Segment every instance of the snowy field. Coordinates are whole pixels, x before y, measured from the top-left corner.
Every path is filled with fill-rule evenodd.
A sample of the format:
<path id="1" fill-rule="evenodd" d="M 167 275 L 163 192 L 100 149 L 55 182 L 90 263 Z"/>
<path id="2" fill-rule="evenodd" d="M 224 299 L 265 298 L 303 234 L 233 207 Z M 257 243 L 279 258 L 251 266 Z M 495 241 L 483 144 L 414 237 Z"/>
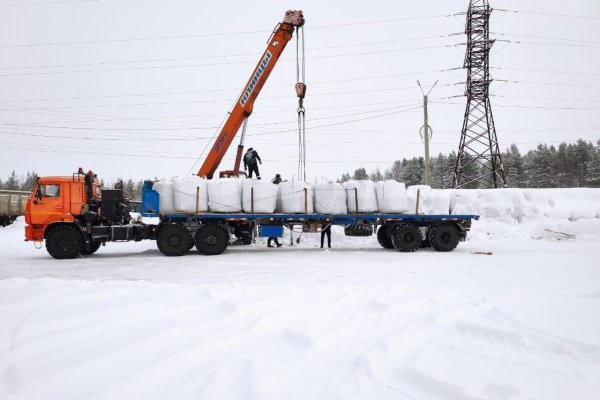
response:
<path id="1" fill-rule="evenodd" d="M 264 244 L 229 248 L 222 256 L 208 257 L 192 254 L 179 258 L 164 258 L 152 243 L 109 244 L 92 257 L 59 261 L 23 240 L 23 220 L 0 230 L 0 399 L 495 399 L 599 399 L 600 383 L 600 218 L 574 220 L 544 219 L 522 224 L 486 219 L 474 223 L 471 238 L 451 253 L 425 251 L 407 254 L 381 249 L 374 238 L 347 238 L 338 230 L 333 230 L 333 250 L 317 249 L 318 234 L 305 234 L 299 246 L 268 249 Z M 545 229 L 574 234 L 576 239 L 564 240 Z"/>

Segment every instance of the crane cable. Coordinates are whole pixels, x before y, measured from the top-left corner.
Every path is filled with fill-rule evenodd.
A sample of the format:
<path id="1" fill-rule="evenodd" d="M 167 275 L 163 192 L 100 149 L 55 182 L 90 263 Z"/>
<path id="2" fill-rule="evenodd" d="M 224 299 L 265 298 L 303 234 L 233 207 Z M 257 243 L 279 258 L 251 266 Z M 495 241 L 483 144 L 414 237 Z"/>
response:
<path id="1" fill-rule="evenodd" d="M 297 82 L 295 86 L 296 93 L 299 100 L 297 114 L 298 112 L 298 142 L 299 146 L 298 169 L 298 178 L 306 181 L 306 147 L 305 124 L 305 109 L 303 103 L 306 92 L 305 75 L 305 64 L 304 29 L 303 26 L 297 28 L 296 45 L 296 77 Z"/>

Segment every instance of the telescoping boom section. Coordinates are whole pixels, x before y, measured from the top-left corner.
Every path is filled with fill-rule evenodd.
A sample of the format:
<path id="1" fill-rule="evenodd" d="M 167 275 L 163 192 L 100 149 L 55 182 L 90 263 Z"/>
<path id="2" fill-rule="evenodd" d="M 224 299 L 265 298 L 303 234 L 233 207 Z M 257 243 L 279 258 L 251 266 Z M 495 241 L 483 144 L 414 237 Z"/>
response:
<path id="1" fill-rule="evenodd" d="M 268 42 L 267 47 L 259 61 L 230 114 L 218 135 L 211 149 L 197 175 L 211 179 L 244 121 L 252 112 L 255 101 L 287 44 L 291 39 L 295 29 L 304 25 L 304 19 L 302 11 L 287 11 L 283 21 L 277 25 Z"/>

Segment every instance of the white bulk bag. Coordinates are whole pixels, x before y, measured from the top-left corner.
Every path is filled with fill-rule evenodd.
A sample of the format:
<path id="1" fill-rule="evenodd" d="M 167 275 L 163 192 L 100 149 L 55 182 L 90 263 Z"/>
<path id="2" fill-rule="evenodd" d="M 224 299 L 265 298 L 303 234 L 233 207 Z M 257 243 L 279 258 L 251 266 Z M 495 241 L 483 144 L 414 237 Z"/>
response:
<path id="1" fill-rule="evenodd" d="M 200 212 L 208 212 L 208 201 L 207 180 L 196 176 L 187 176 L 185 177 L 179 177 L 174 179 L 173 184 L 175 208 L 177 212 L 185 212 L 189 213 Z"/>
<path id="2" fill-rule="evenodd" d="M 167 213 L 171 213 L 176 211 L 175 206 L 173 184 L 173 180 L 169 179 L 161 179 L 153 184 L 153 189 L 158 193 L 159 197 L 159 209 L 161 214 Z"/>
<path id="3" fill-rule="evenodd" d="M 478 190 L 474 189 L 452 189 L 450 192 L 450 212 L 452 215 L 456 215 L 475 214 L 479 215 L 479 198 L 480 194 Z"/>
<path id="4" fill-rule="evenodd" d="M 212 212 L 242 212 L 242 194 L 243 190 L 242 185 L 243 180 L 238 178 L 224 178 L 222 179 L 214 179 L 208 181 L 208 200 L 209 210 Z"/>
<path id="5" fill-rule="evenodd" d="M 248 213 L 252 212 L 257 213 L 272 213 L 275 211 L 278 192 L 278 186 L 266 180 L 245 179 L 243 182 L 243 211 Z"/>
<path id="6" fill-rule="evenodd" d="M 376 187 L 376 193 L 379 212 L 384 213 L 400 213 L 407 212 L 408 208 L 406 192 L 406 188 L 404 183 L 400 183 L 394 180 L 378 181 Z"/>
<path id="7" fill-rule="evenodd" d="M 414 185 L 407 188 L 407 194 L 408 214 L 414 214 L 416 211 L 416 207 L 417 191 L 419 191 L 419 214 L 434 215 L 448 215 L 450 212 L 450 193 L 448 190 L 434 189 L 426 185 Z"/>
<path id="8" fill-rule="evenodd" d="M 325 181 L 315 182 L 314 189 L 314 208 L 315 212 L 325 214 L 347 214 L 347 200 L 346 191 L 341 184 Z"/>
<path id="9" fill-rule="evenodd" d="M 371 180 L 362 180 L 358 181 L 352 180 L 343 183 L 343 187 L 346 189 L 347 195 L 347 208 L 349 213 L 359 212 L 364 213 L 377 212 L 378 210 L 375 185 Z M 356 197 L 358 197 L 358 210 L 357 212 Z"/>
<path id="10" fill-rule="evenodd" d="M 302 181 L 290 180 L 292 181 L 283 182 L 279 184 L 279 197 L 281 200 L 281 212 L 286 213 L 313 213 L 313 191 L 310 185 Z M 305 192 L 306 194 L 306 200 L 305 197 Z"/>

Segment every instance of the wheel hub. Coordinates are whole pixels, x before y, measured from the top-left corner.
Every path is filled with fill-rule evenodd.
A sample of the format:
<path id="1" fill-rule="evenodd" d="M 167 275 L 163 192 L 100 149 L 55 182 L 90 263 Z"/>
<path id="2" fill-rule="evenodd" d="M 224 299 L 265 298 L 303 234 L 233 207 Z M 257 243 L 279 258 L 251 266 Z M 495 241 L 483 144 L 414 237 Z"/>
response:
<path id="1" fill-rule="evenodd" d="M 207 236 L 205 240 L 205 243 L 210 246 L 213 246 L 217 244 L 218 240 L 217 236 L 213 234 L 211 234 Z"/>
<path id="2" fill-rule="evenodd" d="M 181 240 L 179 236 L 175 235 L 171 235 L 170 237 L 169 235 L 168 242 L 169 246 L 173 247 L 177 247 L 181 244 Z"/>

